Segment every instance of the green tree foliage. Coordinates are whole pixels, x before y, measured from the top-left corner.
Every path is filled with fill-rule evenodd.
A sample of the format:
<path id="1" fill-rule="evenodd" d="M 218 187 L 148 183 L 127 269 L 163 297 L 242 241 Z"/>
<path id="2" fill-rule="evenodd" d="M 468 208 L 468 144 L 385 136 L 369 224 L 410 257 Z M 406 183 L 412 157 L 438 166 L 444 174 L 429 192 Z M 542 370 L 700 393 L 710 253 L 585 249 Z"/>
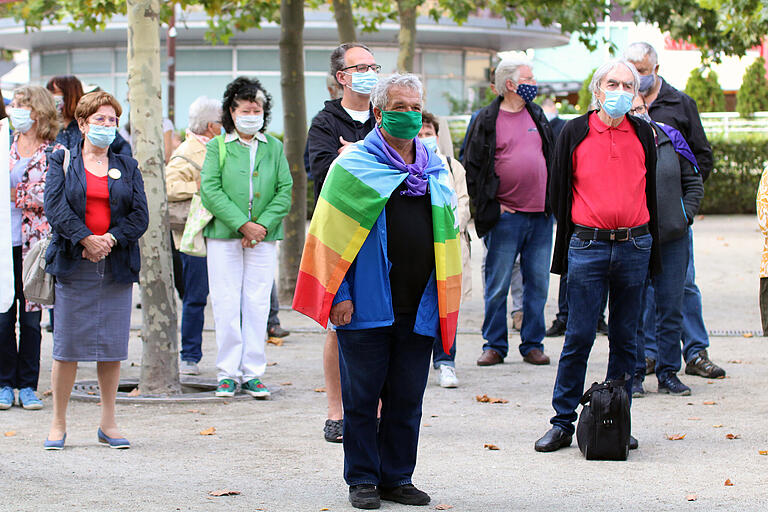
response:
<path id="1" fill-rule="evenodd" d="M 593 76 L 596 70 L 597 69 L 593 69 L 583 83 L 578 95 L 577 111 L 581 114 L 586 113 L 589 109 L 592 99 L 592 94 L 589 87 Z"/>
<path id="2" fill-rule="evenodd" d="M 755 62 L 748 67 L 743 77 L 741 86 L 737 94 L 737 102 L 736 109 L 742 117 L 752 117 L 755 112 L 768 110 L 768 81 L 766 77 L 765 61 L 763 57 L 759 57 Z"/>
<path id="3" fill-rule="evenodd" d="M 725 98 L 724 93 L 719 83 L 717 75 L 714 71 L 710 70 L 705 77 L 702 68 L 695 68 L 690 74 L 684 92 L 696 101 L 699 112 L 721 112 L 725 110 Z"/>

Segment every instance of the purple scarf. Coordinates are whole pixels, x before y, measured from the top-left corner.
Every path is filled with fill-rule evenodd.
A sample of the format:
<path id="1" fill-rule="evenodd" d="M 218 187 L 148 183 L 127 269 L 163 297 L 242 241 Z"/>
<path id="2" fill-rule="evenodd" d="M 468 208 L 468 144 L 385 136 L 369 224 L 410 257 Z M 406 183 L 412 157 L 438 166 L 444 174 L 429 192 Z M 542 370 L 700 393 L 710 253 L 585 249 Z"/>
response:
<path id="1" fill-rule="evenodd" d="M 415 140 L 415 158 L 413 164 L 406 164 L 398 152 L 387 143 L 382 134 L 378 126 L 375 126 L 374 131 L 381 143 L 381 148 L 388 159 L 390 164 L 401 172 L 409 173 L 405 180 L 406 188 L 401 194 L 407 196 L 424 196 L 429 190 L 427 177 L 424 171 L 428 168 L 429 160 L 429 156 L 426 149 L 417 137 Z"/>

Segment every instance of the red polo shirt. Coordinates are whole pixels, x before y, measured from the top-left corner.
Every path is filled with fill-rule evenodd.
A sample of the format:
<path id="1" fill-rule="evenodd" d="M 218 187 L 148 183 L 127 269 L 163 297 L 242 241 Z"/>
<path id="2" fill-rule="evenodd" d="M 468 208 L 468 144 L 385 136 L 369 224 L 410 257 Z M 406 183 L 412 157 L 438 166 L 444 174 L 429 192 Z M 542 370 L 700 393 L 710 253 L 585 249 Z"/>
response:
<path id="1" fill-rule="evenodd" d="M 633 128 L 625 117 L 617 127 L 607 126 L 594 111 L 589 118 L 589 131 L 587 136 L 578 146 L 573 154 L 573 197 L 571 215 L 572 220 L 575 224 L 603 229 L 613 229 L 639 226 L 648 222 L 650 218 L 646 201 L 646 174 L 644 149 Z"/>

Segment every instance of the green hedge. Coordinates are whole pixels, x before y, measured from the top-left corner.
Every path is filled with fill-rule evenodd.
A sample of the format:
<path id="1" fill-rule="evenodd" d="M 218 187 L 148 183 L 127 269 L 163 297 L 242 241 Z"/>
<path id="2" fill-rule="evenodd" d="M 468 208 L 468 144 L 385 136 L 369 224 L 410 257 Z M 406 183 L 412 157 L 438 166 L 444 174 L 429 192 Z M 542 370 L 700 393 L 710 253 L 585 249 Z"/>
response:
<path id="1" fill-rule="evenodd" d="M 756 210 L 755 199 L 762 171 L 768 163 L 768 137 L 750 135 L 739 137 L 732 137 L 728 139 L 716 138 L 711 139 L 714 161 L 713 171 L 704 185 L 705 192 L 700 209 L 700 213 L 711 214 L 754 214 Z"/>

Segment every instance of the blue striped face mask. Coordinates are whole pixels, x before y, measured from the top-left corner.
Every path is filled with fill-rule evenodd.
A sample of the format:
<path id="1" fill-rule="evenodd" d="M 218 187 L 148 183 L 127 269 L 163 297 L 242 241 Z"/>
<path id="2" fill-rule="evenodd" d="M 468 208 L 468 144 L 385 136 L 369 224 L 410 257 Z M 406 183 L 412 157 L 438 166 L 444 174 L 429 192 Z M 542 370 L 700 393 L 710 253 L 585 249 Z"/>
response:
<path id="1" fill-rule="evenodd" d="M 370 68 L 369 70 L 363 73 L 355 72 L 351 73 L 352 79 L 349 87 L 351 90 L 360 94 L 369 95 L 378 81 L 378 74 Z"/>

